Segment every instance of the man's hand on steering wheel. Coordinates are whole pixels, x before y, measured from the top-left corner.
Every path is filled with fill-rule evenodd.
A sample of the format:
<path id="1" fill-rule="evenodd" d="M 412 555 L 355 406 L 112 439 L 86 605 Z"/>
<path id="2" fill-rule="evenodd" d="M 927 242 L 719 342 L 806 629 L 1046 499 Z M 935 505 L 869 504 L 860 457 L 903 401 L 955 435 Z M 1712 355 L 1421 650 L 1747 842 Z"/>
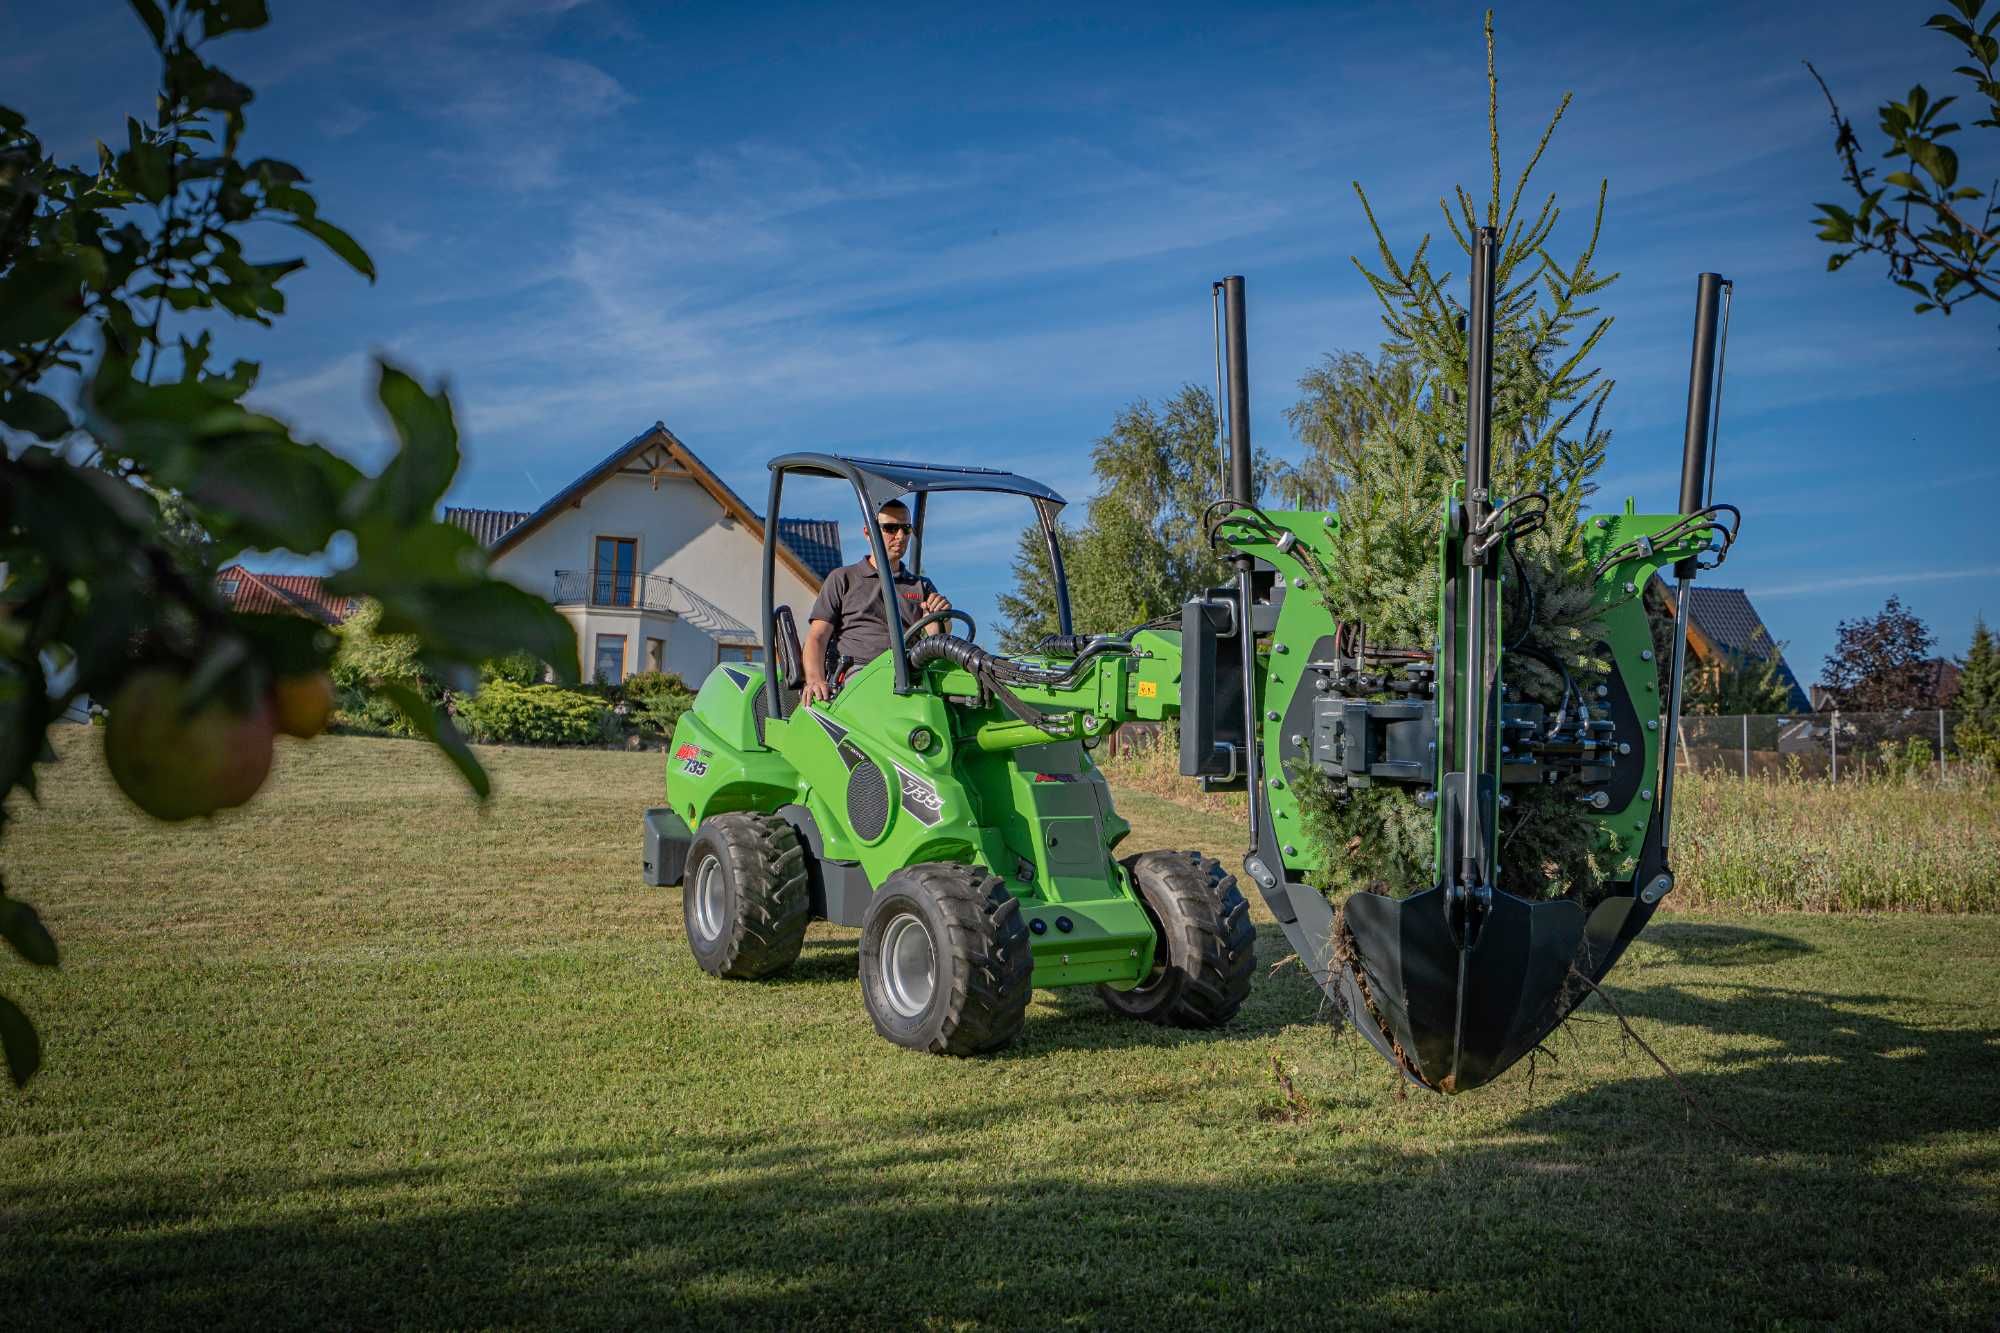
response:
<path id="1" fill-rule="evenodd" d="M 913 644 L 919 635 L 930 632 L 933 627 L 940 627 L 946 621 L 955 619 L 964 622 L 966 629 L 965 637 L 969 642 L 976 637 L 976 623 L 970 615 L 950 607 L 941 594 L 931 594 L 922 605 L 926 613 L 910 623 L 904 630 L 905 645 Z M 942 603 L 933 609 L 932 603 Z"/>

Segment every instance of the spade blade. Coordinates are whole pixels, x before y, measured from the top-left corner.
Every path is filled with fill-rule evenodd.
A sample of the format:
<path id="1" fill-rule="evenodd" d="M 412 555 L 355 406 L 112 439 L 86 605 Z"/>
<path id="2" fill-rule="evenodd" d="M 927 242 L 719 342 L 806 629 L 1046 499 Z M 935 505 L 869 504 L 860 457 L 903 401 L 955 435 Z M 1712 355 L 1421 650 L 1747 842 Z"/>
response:
<path id="1" fill-rule="evenodd" d="M 1448 924 L 1442 887 L 1399 900 L 1375 893 L 1356 893 L 1345 906 L 1357 967 L 1366 973 L 1368 998 L 1411 1070 L 1425 1083 L 1447 1093 L 1462 1092 L 1491 1081 L 1534 1047 L 1566 1016 L 1575 999 L 1569 970 L 1580 958 L 1586 924 L 1583 910 L 1570 901 L 1532 902 L 1498 890 L 1468 949 L 1461 949 Z"/>

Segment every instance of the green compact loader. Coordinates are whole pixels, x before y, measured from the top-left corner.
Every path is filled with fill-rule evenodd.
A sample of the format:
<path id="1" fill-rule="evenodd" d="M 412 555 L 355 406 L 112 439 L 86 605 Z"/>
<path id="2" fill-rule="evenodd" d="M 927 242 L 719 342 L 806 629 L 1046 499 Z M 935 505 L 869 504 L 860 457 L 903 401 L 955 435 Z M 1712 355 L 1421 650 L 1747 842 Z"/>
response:
<path id="1" fill-rule="evenodd" d="M 1386 646 L 1328 611 L 1338 513 L 1261 509 L 1253 495 L 1242 279 L 1216 283 L 1227 340 L 1228 485 L 1204 524 L 1235 578 L 1187 602 L 1178 617 L 1106 636 L 1073 634 L 1052 490 L 1010 472 L 798 453 L 773 460 L 763 556 L 763 664 L 726 664 L 712 673 L 671 740 L 666 804 L 644 818 L 647 881 L 682 887 L 687 937 L 700 966 L 722 978 L 770 977 L 794 963 L 811 919 L 859 927 L 863 1001 L 882 1036 L 916 1050 L 965 1055 L 1002 1047 L 1020 1031 L 1031 989 L 1092 985 L 1113 1012 L 1156 1023 L 1209 1028 L 1229 1022 L 1249 992 L 1255 934 L 1234 874 L 1201 851 L 1118 853 L 1126 833 L 1092 753 L 1118 726 L 1143 719 L 1176 725 L 1181 772 L 1209 789 L 1249 793 L 1244 873 L 1339 1013 L 1412 1082 L 1449 1094 L 1487 1083 L 1540 1043 L 1612 966 L 1673 885 L 1669 830 L 1686 625 L 1663 672 L 1640 598 L 1650 578 L 1670 565 L 1680 589 L 1727 554 L 1740 516 L 1706 495 L 1719 374 L 1717 310 L 1726 281 L 1701 275 L 1678 513 L 1594 516 L 1579 538 L 1594 581 L 1595 677 L 1501 625 L 1524 599 L 1515 544 L 1546 520 L 1548 496 L 1497 494 L 1490 485 L 1495 234 L 1476 233 L 1467 316 L 1467 435 L 1463 476 L 1438 498 L 1439 608 L 1431 642 Z M 972 618 L 954 609 L 903 623 L 892 580 L 878 580 L 893 648 L 851 671 L 830 701 L 803 703 L 804 661 L 793 610 L 774 604 L 775 539 L 787 476 L 841 478 L 854 489 L 877 568 L 890 565 L 873 515 L 888 500 L 913 497 L 912 565 L 921 571 L 924 514 L 932 495 L 963 490 L 1021 495 L 1034 507 L 1047 543 L 1059 629 L 1028 654 L 1000 655 L 979 645 Z M 1383 784 L 1426 811 L 1433 831 L 1430 878 L 1330 897 L 1299 787 L 1310 781 L 1338 801 Z M 1556 803 L 1587 824 L 1605 871 L 1562 897 L 1529 898 L 1501 888 L 1501 858 L 1537 855 L 1516 806 Z M 1540 656 L 1561 696 L 1536 703 L 1502 683 L 1504 656 Z"/>
<path id="2" fill-rule="evenodd" d="M 763 569 L 768 664 L 728 664 L 713 672 L 673 734 L 666 807 L 647 813 L 648 872 L 656 884 L 682 883 L 688 940 L 700 965 L 718 977 L 753 978 L 778 974 L 794 961 L 811 918 L 859 927 L 863 1000 L 883 1037 L 920 1050 L 964 1055 L 997 1048 L 1019 1033 L 1031 989 L 1092 984 L 1115 1012 L 1155 1022 L 1200 1027 L 1227 1023 L 1248 995 L 1255 937 L 1244 898 L 1223 866 L 1195 851 L 1116 856 L 1128 831 L 1089 752 L 1123 721 L 1170 716 L 1180 697 L 1178 634 L 1157 629 L 1084 640 L 1073 638 L 1054 519 L 1064 501 L 1051 489 L 1008 472 L 796 453 L 773 461 Z M 914 496 L 913 564 L 921 570 L 923 519 L 931 495 L 962 490 L 1020 495 L 1033 504 L 1050 545 L 1062 631 L 1033 656 L 999 657 L 976 645 L 973 618 L 956 609 L 901 624 L 893 581 L 878 579 L 895 647 L 850 671 L 830 701 L 800 703 L 805 674 L 794 613 L 772 603 L 775 534 L 785 478 L 802 474 L 845 479 L 855 490 L 879 569 L 890 563 L 873 515 L 888 500 Z"/>

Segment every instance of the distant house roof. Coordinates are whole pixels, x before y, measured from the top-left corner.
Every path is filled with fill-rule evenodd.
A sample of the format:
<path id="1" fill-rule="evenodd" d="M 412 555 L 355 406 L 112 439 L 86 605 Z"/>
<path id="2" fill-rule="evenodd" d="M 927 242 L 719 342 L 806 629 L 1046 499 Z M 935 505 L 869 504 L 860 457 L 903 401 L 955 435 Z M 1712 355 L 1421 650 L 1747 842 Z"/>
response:
<path id="1" fill-rule="evenodd" d="M 357 601 L 350 597 L 332 595 L 327 592 L 324 578 L 312 575 L 258 573 L 233 564 L 217 572 L 216 587 L 230 609 L 248 613 L 289 613 L 305 616 L 329 625 L 339 624 L 352 614 Z"/>
<path id="2" fill-rule="evenodd" d="M 511 529 L 530 516 L 525 512 L 488 509 L 446 507 L 443 516 L 445 521 L 466 530 L 484 547 L 490 547 Z"/>
<path id="3" fill-rule="evenodd" d="M 710 493 L 732 519 L 743 524 L 760 543 L 763 538 L 763 519 L 660 422 L 613 450 L 531 513 L 473 508 L 446 508 L 444 520 L 463 528 L 498 557 L 611 476 L 621 472 L 652 477 L 655 487 L 662 478 L 690 479 Z M 838 521 L 829 519 L 781 518 L 779 555 L 798 575 L 815 586 L 842 563 Z"/>
<path id="4" fill-rule="evenodd" d="M 822 579 L 843 563 L 838 521 L 828 519 L 790 518 L 780 517 L 779 534 L 784 545 L 789 548 Z"/>
<path id="5" fill-rule="evenodd" d="M 1935 701 L 1934 706 L 1941 708 L 1951 708 L 1959 692 L 1962 673 L 1960 666 L 1949 658 L 1937 657 L 1923 662 L 1923 683 L 1930 697 Z"/>
<path id="6" fill-rule="evenodd" d="M 1743 589 L 1694 586 L 1689 587 L 1689 642 L 1699 661 L 1719 662 L 1734 656 L 1745 661 L 1764 662 L 1776 655 L 1778 662 L 1777 676 L 1787 689 L 1790 707 L 1797 711 L 1809 711 L 1811 701 Z M 1662 580 L 1657 583 L 1670 610 L 1676 606 L 1672 587 Z"/>

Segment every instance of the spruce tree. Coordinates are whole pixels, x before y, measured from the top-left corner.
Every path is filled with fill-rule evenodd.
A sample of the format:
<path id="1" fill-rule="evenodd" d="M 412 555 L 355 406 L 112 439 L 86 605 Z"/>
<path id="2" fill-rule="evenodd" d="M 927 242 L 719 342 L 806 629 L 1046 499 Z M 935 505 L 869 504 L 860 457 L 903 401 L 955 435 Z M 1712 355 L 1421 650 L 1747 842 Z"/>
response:
<path id="1" fill-rule="evenodd" d="M 1570 103 L 1565 94 L 1511 190 L 1503 189 L 1492 18 L 1486 20 L 1490 181 L 1482 202 L 1462 187 L 1440 205 L 1451 241 L 1469 262 L 1476 228 L 1490 225 L 1500 232 L 1494 337 L 1493 486 L 1503 497 L 1541 491 L 1549 498 L 1546 525 L 1516 544 L 1520 565 L 1509 569 L 1505 685 L 1552 708 L 1563 698 L 1563 677 L 1542 663 L 1554 658 L 1583 689 L 1609 665 L 1595 656 L 1594 585 L 1583 545 L 1583 514 L 1612 437 L 1601 416 L 1614 384 L 1586 362 L 1613 321 L 1592 303 L 1617 277 L 1599 272 L 1595 257 L 1609 182 L 1601 182 L 1586 241 L 1568 262 L 1556 261 L 1549 248 L 1562 213 L 1552 193 L 1529 215 L 1521 210 L 1531 177 Z M 1292 417 L 1309 453 L 1296 475 L 1332 495 L 1340 515 L 1331 581 L 1319 591 L 1336 620 L 1365 624 L 1371 643 L 1430 646 L 1438 602 L 1437 543 L 1452 485 L 1463 477 L 1468 353 L 1462 275 L 1434 255 L 1429 234 L 1404 258 L 1384 234 L 1363 188 L 1354 185 L 1377 241 L 1376 266 L 1353 261 L 1380 301 L 1387 338 L 1370 374 L 1360 359 L 1337 358 L 1301 383 L 1308 396 Z M 1324 887 L 1335 893 L 1364 887 L 1407 893 L 1429 887 L 1429 813 L 1405 790 L 1379 786 L 1307 800 L 1310 830 L 1331 867 Z M 1570 790 L 1539 785 L 1515 795 L 1501 833 L 1508 845 L 1537 851 L 1502 855 L 1502 887 L 1536 898 L 1590 889 L 1603 872 L 1604 845 Z M 1301 427 L 1362 422 L 1359 433 Z M 1328 388 L 1344 400 L 1331 412 Z"/>
<path id="2" fill-rule="evenodd" d="M 2000 764 L 2000 651 L 1996 651 L 1994 636 L 1980 616 L 1975 622 L 1970 650 L 1962 661 L 1958 692 L 1953 702 L 1958 716 L 1952 738 L 1963 758 Z"/>

